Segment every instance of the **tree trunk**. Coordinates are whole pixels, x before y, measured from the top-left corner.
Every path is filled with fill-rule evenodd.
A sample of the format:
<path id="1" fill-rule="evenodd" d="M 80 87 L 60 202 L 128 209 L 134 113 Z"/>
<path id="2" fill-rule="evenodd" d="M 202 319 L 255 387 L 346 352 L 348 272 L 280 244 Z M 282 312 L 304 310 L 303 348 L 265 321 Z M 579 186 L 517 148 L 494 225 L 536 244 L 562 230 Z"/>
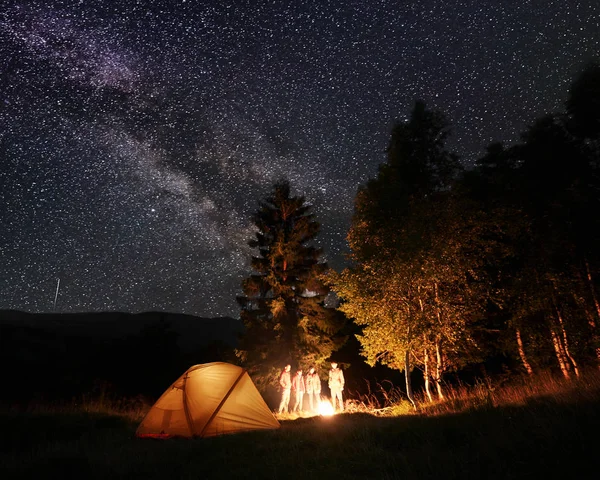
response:
<path id="1" fill-rule="evenodd" d="M 529 375 L 533 375 L 533 371 L 531 366 L 528 361 L 524 350 L 524 346 L 522 341 L 520 329 L 518 327 L 516 330 L 516 336 L 518 347 L 520 357 L 525 368 L 528 374 Z"/>
<path id="2" fill-rule="evenodd" d="M 599 341 L 599 337 L 595 320 L 591 312 L 585 307 L 585 313 L 588 320 L 588 323 L 592 329 L 594 342 L 596 344 L 600 343 Z M 598 367 L 600 368 L 600 346 L 595 348 L 595 352 L 596 354 Z"/>
<path id="3" fill-rule="evenodd" d="M 555 308 L 559 322 L 560 327 L 562 335 L 564 352 L 565 356 L 569 359 L 572 365 L 576 376 L 579 377 L 579 371 L 578 366 L 574 358 L 571 354 L 569 350 L 568 338 L 567 335 L 561 313 L 555 301 Z"/>
<path id="4" fill-rule="evenodd" d="M 436 366 L 435 375 L 436 385 L 438 397 L 441 400 L 445 400 L 445 395 L 444 397 L 441 381 L 443 369 L 443 358 L 441 353 L 440 342 L 438 339 L 436 342 Z"/>
<path id="5" fill-rule="evenodd" d="M 596 315 L 597 313 L 598 318 L 600 318 L 600 304 L 598 300 L 592 279 L 591 273 L 587 259 L 585 261 L 586 271 L 588 282 L 596 310 Z"/>
<path id="6" fill-rule="evenodd" d="M 436 362 L 435 377 L 437 393 L 440 400 L 445 400 L 441 383 L 442 373 L 444 369 L 443 362 L 443 357 L 441 352 L 440 339 L 438 336 L 435 343 L 436 353 Z M 436 309 L 436 314 L 440 330 L 442 327 L 442 317 L 438 293 L 438 284 L 436 280 L 434 283 L 434 294 Z"/>
<path id="7" fill-rule="evenodd" d="M 568 379 L 570 378 L 569 365 L 565 358 L 564 353 L 562 349 L 562 345 L 560 343 L 560 339 L 557 335 L 552 327 L 550 327 L 550 331 L 553 345 L 559 366 L 564 377 Z"/>
<path id="8" fill-rule="evenodd" d="M 578 366 L 574 358 L 569 351 L 569 345 L 567 333 L 566 331 L 556 295 L 559 291 L 556 285 L 556 282 L 553 278 L 552 283 L 554 291 L 551 296 L 552 302 L 558 321 L 558 326 L 560 330 L 561 338 L 554 330 L 553 333 L 562 352 L 563 361 L 567 369 L 570 371 L 571 364 L 577 377 L 579 374 Z"/>
<path id="9" fill-rule="evenodd" d="M 410 351 L 407 349 L 405 353 L 405 376 L 406 384 L 407 396 L 409 400 L 412 404 L 414 409 L 416 410 L 416 405 L 412 389 L 412 385 L 410 377 Z"/>
<path id="10" fill-rule="evenodd" d="M 429 360 L 429 356 L 427 348 L 425 348 L 424 351 L 424 377 L 425 389 L 429 402 L 433 402 L 433 398 L 431 392 L 430 383 Z"/>
<path id="11" fill-rule="evenodd" d="M 588 282 L 595 308 L 596 314 L 596 318 L 600 318 L 600 304 L 597 297 L 592 278 L 591 273 L 587 259 L 585 259 L 586 274 Z M 590 326 L 594 332 L 594 337 L 597 339 L 599 335 L 596 319 L 594 318 L 592 314 L 588 313 L 588 322 Z M 595 350 L 598 361 L 598 366 L 600 369 L 600 346 L 595 349 Z M 586 311 L 587 314 L 587 308 Z"/>

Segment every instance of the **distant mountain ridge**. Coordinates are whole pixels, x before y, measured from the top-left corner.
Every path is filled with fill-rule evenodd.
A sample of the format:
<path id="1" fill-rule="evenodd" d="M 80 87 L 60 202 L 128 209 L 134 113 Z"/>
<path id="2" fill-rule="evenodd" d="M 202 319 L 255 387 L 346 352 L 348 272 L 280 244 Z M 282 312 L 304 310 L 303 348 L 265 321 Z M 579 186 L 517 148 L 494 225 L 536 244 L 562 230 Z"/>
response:
<path id="1" fill-rule="evenodd" d="M 53 332 L 60 336 L 92 337 L 97 340 L 110 340 L 140 335 L 146 329 L 159 325 L 177 334 L 177 342 L 182 351 L 189 351 L 215 343 L 221 343 L 230 347 L 236 347 L 238 335 L 243 331 L 243 325 L 239 319 L 228 317 L 205 318 L 182 314 L 163 312 L 144 312 L 140 313 L 108 312 L 54 313 L 32 313 L 14 310 L 0 310 L 0 327 L 17 327 Z"/>
<path id="2" fill-rule="evenodd" d="M 235 359 L 234 351 L 239 333 L 243 330 L 241 321 L 230 317 L 206 318 L 163 312 L 125 313 L 121 312 L 69 313 L 30 313 L 11 310 L 0 311 L 0 365 L 4 365 L 2 381 L 7 388 L 0 389 L 0 405 L 29 404 L 33 402 L 65 402 L 86 395 L 99 396 L 105 392 L 118 398 L 145 395 L 155 399 L 185 370 L 195 364 Z"/>

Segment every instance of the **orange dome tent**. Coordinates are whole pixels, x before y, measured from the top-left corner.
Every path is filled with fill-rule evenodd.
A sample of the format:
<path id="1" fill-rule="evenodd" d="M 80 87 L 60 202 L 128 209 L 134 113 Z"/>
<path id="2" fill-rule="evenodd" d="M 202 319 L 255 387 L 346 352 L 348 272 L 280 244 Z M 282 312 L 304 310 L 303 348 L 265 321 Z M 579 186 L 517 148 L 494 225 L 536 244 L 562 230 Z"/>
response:
<path id="1" fill-rule="evenodd" d="M 177 436 L 182 437 L 206 437 L 259 429 L 275 429 L 281 426 L 270 410 L 244 368 L 227 363 L 215 362 L 192 366 L 167 389 L 152 407 L 139 426 L 136 432 L 137 437 L 169 438 Z"/>

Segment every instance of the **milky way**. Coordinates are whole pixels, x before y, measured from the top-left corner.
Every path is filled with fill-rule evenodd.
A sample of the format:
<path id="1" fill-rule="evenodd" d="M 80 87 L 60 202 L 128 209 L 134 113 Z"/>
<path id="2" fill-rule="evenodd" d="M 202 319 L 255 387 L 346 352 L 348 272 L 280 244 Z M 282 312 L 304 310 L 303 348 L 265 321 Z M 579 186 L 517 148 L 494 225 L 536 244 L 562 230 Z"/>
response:
<path id="1" fill-rule="evenodd" d="M 249 273 L 251 216 L 275 180 L 288 177 L 296 193 L 306 196 L 323 228 L 319 241 L 331 266 L 338 268 L 344 263 L 345 239 L 357 187 L 376 174 L 394 121 L 406 119 L 416 98 L 445 113 L 454 128 L 450 146 L 468 167 L 491 141 L 515 142 L 524 128 L 542 114 L 562 110 L 571 80 L 600 50 L 600 4 L 596 1 L 526 1 L 522 0 L 314 1 L 43 1 L 4 2 L 0 12 L 0 308 L 52 312 L 58 278 L 61 282 L 55 311 L 136 311 L 159 310 L 204 316 L 239 315 L 235 300 L 242 278 Z"/>

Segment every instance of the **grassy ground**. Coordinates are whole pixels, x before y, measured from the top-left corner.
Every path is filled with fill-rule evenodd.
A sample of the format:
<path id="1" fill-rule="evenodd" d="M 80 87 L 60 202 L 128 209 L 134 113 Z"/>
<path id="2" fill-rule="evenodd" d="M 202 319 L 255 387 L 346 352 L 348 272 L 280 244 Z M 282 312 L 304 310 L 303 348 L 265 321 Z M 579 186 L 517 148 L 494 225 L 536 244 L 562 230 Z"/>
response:
<path id="1" fill-rule="evenodd" d="M 282 429 L 203 439 L 142 440 L 133 437 L 141 411 L 113 411 L 88 405 L 57 410 L 36 409 L 21 413 L 5 411 L 0 414 L 0 479 L 78 478 L 83 479 L 209 479 L 268 478 L 297 479 L 334 478 L 340 479 L 485 478 L 598 478 L 596 461 L 600 446 L 600 377 L 578 382 L 558 382 L 547 377 L 514 386 L 496 387 L 483 383 L 475 388 L 450 391 L 446 401 L 422 407 L 417 414 L 391 416 L 395 409 L 380 410 L 378 415 L 366 413 L 369 409 L 352 408 L 353 412 L 329 417 L 282 419 Z"/>

